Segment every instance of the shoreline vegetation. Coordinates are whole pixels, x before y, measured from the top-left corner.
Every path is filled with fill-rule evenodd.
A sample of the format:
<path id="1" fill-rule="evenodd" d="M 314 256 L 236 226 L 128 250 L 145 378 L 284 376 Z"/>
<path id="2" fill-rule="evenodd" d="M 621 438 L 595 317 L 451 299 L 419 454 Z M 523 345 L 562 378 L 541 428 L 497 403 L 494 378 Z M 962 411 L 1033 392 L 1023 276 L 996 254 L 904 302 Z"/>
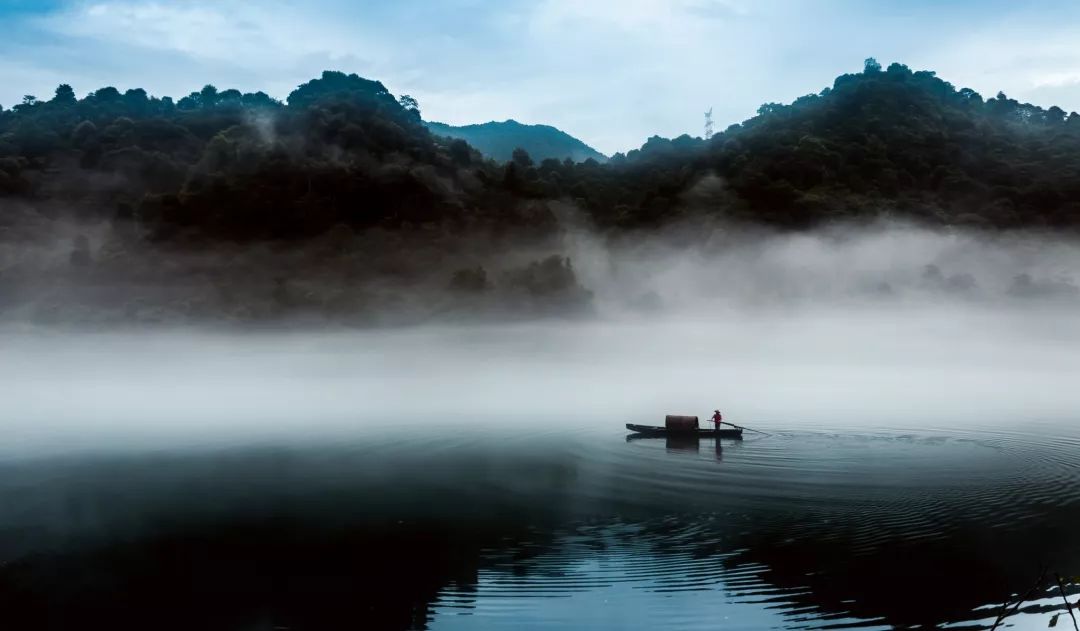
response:
<path id="1" fill-rule="evenodd" d="M 295 89 L 282 103 L 265 94 L 206 87 L 179 100 L 105 87 L 80 98 L 65 84 L 46 100 L 27 95 L 21 104 L 0 111 L 0 320 L 89 323 L 228 320 L 261 321 L 308 316 L 360 325 L 488 315 L 512 318 L 590 314 L 594 290 L 583 281 L 567 245 L 568 235 L 585 232 L 602 244 L 624 244 L 672 233 L 683 248 L 711 247 L 716 233 L 787 234 L 885 222 L 982 234 L 1035 233 L 1070 239 L 1080 225 L 1080 115 L 958 89 L 929 72 L 866 60 L 862 73 L 842 75 L 831 86 L 786 105 L 766 103 L 756 116 L 709 138 L 651 138 L 640 148 L 600 162 L 533 158 L 520 148 L 504 163 L 487 158 L 463 141 L 431 133 L 414 98 L 391 95 L 380 82 L 331 70 Z M 1069 279 L 1037 278 L 1018 272 L 1007 294 L 1073 296 L 1079 292 Z M 925 282 L 971 288 L 972 278 L 945 274 L 928 262 L 915 271 Z"/>

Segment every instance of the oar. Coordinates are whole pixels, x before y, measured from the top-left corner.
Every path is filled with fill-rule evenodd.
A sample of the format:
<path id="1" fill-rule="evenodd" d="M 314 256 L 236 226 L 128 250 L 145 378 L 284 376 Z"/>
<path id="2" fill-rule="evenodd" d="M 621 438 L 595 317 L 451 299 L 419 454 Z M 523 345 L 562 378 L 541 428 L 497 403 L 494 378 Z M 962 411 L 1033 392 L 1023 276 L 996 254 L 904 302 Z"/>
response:
<path id="1" fill-rule="evenodd" d="M 759 430 L 758 430 L 733 424 L 733 423 L 722 421 L 721 424 L 725 423 L 733 427 L 747 431 L 749 431 L 769 436 L 773 435 Z"/>

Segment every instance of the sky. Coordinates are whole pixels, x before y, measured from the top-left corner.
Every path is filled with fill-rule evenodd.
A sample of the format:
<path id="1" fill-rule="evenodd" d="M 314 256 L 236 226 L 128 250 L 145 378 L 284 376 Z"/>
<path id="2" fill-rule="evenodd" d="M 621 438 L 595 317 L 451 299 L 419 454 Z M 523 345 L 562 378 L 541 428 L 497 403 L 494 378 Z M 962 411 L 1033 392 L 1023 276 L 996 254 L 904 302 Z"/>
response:
<path id="1" fill-rule="evenodd" d="M 262 90 L 278 98 L 329 68 L 382 81 L 392 92 L 417 97 L 425 119 L 460 124 L 509 119 L 555 125 L 607 154 L 639 147 L 650 136 L 702 135 L 705 110 L 712 107 L 717 129 L 748 119 L 763 102 L 788 102 L 826 87 L 840 74 L 859 71 L 866 56 L 934 71 L 958 87 L 970 87 L 988 96 L 1001 91 L 1022 101 L 1080 111 L 1080 3 L 1050 0 L 1033 4 L 1003 1 L 849 0 L 328 0 L 240 2 L 232 0 L 0 0 L 0 105 L 10 107 L 28 93 L 47 99 L 59 83 L 70 83 L 80 96 L 109 84 L 122 90 L 140 86 L 155 95 L 180 97 L 211 83 L 221 89 Z"/>

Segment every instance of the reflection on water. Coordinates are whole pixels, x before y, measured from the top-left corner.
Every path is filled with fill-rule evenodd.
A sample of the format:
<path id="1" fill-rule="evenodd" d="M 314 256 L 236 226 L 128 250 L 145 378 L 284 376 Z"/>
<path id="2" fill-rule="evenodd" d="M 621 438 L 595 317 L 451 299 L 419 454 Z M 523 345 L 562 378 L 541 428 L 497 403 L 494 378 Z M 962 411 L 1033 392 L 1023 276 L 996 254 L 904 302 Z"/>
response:
<path id="1" fill-rule="evenodd" d="M 669 453 L 680 452 L 699 453 L 701 440 L 698 436 L 682 436 L 672 435 L 664 438 L 666 449 Z M 708 442 L 717 444 L 717 448 L 722 451 L 722 441 L 709 440 Z"/>
<path id="2" fill-rule="evenodd" d="M 586 430 L 480 431 L 361 435 L 329 445 L 138 453 L 12 461 L 0 466 L 0 625 L 5 628 L 306 629 L 373 628 L 483 629 L 564 626 L 583 628 L 815 628 L 944 625 L 986 627 L 1008 595 L 1027 590 L 1044 564 L 1068 577 L 1080 572 L 1080 430 L 1064 424 L 1026 424 L 1023 431 L 930 430 L 795 431 L 737 441 L 625 440 L 623 430 L 589 421 Z M 1065 605 L 1049 591 L 1021 609 L 1040 628 Z M 1080 586 L 1065 587 L 1074 600 Z"/>

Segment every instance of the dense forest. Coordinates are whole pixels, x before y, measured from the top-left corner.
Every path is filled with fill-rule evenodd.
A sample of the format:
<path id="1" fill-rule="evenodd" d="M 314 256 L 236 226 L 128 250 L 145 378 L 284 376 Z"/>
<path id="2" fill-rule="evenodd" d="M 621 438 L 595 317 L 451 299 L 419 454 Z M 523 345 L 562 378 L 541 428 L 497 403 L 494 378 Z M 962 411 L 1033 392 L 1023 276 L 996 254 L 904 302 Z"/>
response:
<path id="1" fill-rule="evenodd" d="M 237 240 L 307 238 L 341 224 L 357 229 L 440 225 L 455 231 L 479 226 L 540 230 L 555 226 L 545 200 L 576 200 L 598 227 L 653 225 L 692 212 L 788 227 L 802 227 L 834 219 L 888 213 L 939 224 L 978 223 L 1001 227 L 1077 225 L 1080 215 L 1080 115 L 1019 103 L 1003 94 L 987 99 L 969 89 L 958 89 L 927 71 L 914 72 L 895 62 L 886 69 L 870 58 L 862 73 L 841 76 L 828 88 L 787 105 L 766 103 L 755 117 L 710 138 L 650 138 L 640 149 L 614 156 L 609 164 L 535 159 L 521 149 L 503 164 L 485 159 L 470 145 L 429 132 L 412 97 L 394 98 L 380 82 L 332 71 L 299 87 L 282 104 L 262 93 L 248 94 L 208 86 L 177 101 L 106 87 L 79 99 L 63 84 L 48 101 L 30 97 L 0 114 L 0 193 L 7 204 L 15 200 L 62 207 L 67 211 L 135 219 L 160 239 L 189 234 Z"/>
<path id="2" fill-rule="evenodd" d="M 671 140 L 653 137 L 641 149 L 613 157 L 609 166 L 544 164 L 540 170 L 541 179 L 552 184 L 550 194 L 573 196 L 600 226 L 653 226 L 687 213 L 702 213 L 785 228 L 804 228 L 839 219 L 892 216 L 935 225 L 977 225 L 994 228 L 1046 227 L 1074 229 L 1080 225 L 1080 115 L 1018 102 L 1002 93 L 988 99 L 968 88 L 958 89 L 927 71 L 914 72 L 897 62 L 883 70 L 875 60 L 867 59 L 863 73 L 839 76 L 832 86 L 787 105 L 765 103 L 756 116 L 707 140 L 685 136 Z"/>
<path id="3" fill-rule="evenodd" d="M 526 125 L 513 120 L 461 126 L 452 126 L 435 122 L 427 122 L 428 129 L 437 135 L 464 140 L 487 157 L 503 162 L 512 161 L 514 150 L 523 149 L 535 160 L 555 159 L 561 161 L 568 159 L 574 162 L 582 162 L 591 159 L 601 163 L 607 162 L 608 158 L 585 143 L 561 130 L 547 125 Z"/>
<path id="4" fill-rule="evenodd" d="M 378 298 L 374 288 L 428 283 L 457 296 L 429 309 L 454 311 L 461 296 L 532 312 L 549 304 L 585 306 L 589 297 L 559 249 L 559 235 L 570 220 L 604 234 L 633 234 L 692 218 L 791 230 L 885 216 L 936 226 L 975 225 L 990 229 L 1080 227 L 1080 115 L 1018 102 L 1001 93 L 990 99 L 952 85 L 929 72 L 867 60 L 862 73 L 839 76 L 832 86 L 787 105 L 766 103 L 756 116 L 709 138 L 651 138 L 640 148 L 607 162 L 537 159 L 517 148 L 505 163 L 487 158 L 465 141 L 431 133 L 414 98 L 393 95 L 379 82 L 331 70 L 299 87 L 282 102 L 263 94 L 206 87 L 179 100 L 105 87 L 80 98 L 65 84 L 46 100 L 29 95 L 9 109 L 0 109 L 0 311 L 45 292 L 53 298 L 36 301 L 37 315 L 66 313 L 65 301 L 86 293 L 88 302 L 115 304 L 119 298 L 102 288 L 120 282 L 158 293 L 166 285 L 183 296 L 145 297 L 149 304 L 182 304 L 186 314 L 212 313 L 223 306 L 252 318 L 299 310 L 354 312 L 375 304 L 409 302 L 399 296 Z M 124 314 L 143 312 L 124 297 Z"/>
<path id="5" fill-rule="evenodd" d="M 406 96 L 396 99 L 378 82 L 333 71 L 292 91 L 284 105 L 261 93 L 249 94 L 209 87 L 178 100 L 149 97 L 144 91 L 103 88 L 78 101 L 66 84 L 59 87 L 51 100 L 39 101 L 31 96 L 0 116 L 0 191 L 12 198 L 58 207 L 81 216 L 96 214 L 134 220 L 156 238 L 167 239 L 193 235 L 231 240 L 302 239 L 321 234 L 339 224 L 358 229 L 375 227 L 398 228 L 434 222 L 461 229 L 482 225 L 518 226 L 539 230 L 552 222 L 549 215 L 520 204 L 513 180 L 463 142 L 438 143 L 421 122 L 415 101 Z"/>

